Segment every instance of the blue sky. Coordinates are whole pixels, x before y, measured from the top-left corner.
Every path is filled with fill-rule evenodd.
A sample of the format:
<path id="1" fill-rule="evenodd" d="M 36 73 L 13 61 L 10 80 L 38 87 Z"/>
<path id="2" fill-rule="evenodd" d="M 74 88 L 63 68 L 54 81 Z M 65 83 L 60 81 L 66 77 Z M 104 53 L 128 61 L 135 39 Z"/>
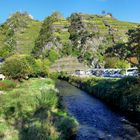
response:
<path id="1" fill-rule="evenodd" d="M 55 11 L 59 11 L 66 17 L 70 15 L 71 13 L 75 12 L 79 12 L 95 14 L 101 14 L 102 9 L 103 10 L 107 10 L 105 11 L 110 12 L 114 15 L 115 18 L 125 21 L 137 22 L 140 23 L 140 0 L 0 0 L 0 23 L 4 22 L 10 14 L 11 14 L 17 11 L 22 11 L 22 12 L 26 11 L 30 13 L 35 19 L 42 20 L 47 16 L 51 14 L 51 13 Z"/>

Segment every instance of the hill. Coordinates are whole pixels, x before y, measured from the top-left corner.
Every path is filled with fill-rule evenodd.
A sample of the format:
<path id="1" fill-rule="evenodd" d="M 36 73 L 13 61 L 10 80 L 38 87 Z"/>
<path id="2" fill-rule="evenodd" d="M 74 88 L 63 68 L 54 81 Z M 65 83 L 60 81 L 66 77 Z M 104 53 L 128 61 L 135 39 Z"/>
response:
<path id="1" fill-rule="evenodd" d="M 22 13 L 16 12 L 16 13 L 10 16 L 5 23 L 0 26 L 0 57 L 6 57 L 11 53 L 30 53 L 32 50 L 34 46 L 35 41 L 37 37 L 41 26 L 41 22 L 32 19 L 32 17 L 27 13 Z"/>
<path id="2" fill-rule="evenodd" d="M 8 19 L 4 24 L 0 26 L 0 57 L 7 57 L 14 53 L 22 53 L 27 54 L 33 53 L 37 57 L 48 57 L 49 51 L 52 49 L 56 51 L 59 55 L 59 58 L 65 57 L 70 55 L 78 58 L 79 61 L 91 66 L 96 67 L 104 67 L 106 62 L 105 61 L 105 52 L 108 47 L 112 47 L 119 43 L 127 42 L 128 38 L 127 34 L 128 30 L 136 28 L 138 24 L 128 22 L 120 21 L 110 16 L 97 15 L 93 15 L 78 13 L 73 13 L 70 17 L 66 19 L 57 12 L 53 13 L 52 15 L 48 17 L 42 22 L 37 21 L 31 18 L 29 14 L 25 13 L 21 13 L 17 12 L 10 17 Z"/>
<path id="3" fill-rule="evenodd" d="M 60 54 L 60 57 L 67 56 L 69 55 L 76 56 L 80 62 L 85 62 L 89 65 L 97 68 L 104 67 L 106 62 L 105 61 L 105 52 L 107 48 L 114 46 L 120 43 L 124 43 L 128 41 L 128 36 L 127 34 L 128 30 L 133 29 L 137 27 L 137 23 L 132 23 L 120 21 L 112 17 L 97 15 L 91 15 L 79 13 L 75 13 L 71 15 L 68 19 L 60 18 L 59 13 L 55 13 L 45 19 L 42 25 L 42 27 L 38 38 L 33 51 L 34 55 L 37 57 L 41 56 L 48 57 L 48 51 L 53 48 L 54 49 Z"/>

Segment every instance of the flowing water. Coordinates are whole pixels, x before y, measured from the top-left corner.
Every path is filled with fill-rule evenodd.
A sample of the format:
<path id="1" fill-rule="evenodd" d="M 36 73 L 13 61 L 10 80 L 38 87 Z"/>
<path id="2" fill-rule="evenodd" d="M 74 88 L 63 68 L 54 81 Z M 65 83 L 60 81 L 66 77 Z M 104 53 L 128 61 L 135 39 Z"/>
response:
<path id="1" fill-rule="evenodd" d="M 97 99 L 89 95 L 85 92 L 73 86 L 66 82 L 62 81 L 58 81 L 57 86 L 63 99 L 63 104 L 64 106 L 71 115 L 76 118 L 79 123 L 79 128 L 74 140 L 140 140 L 140 132 L 123 116 L 113 111 L 106 105 Z"/>

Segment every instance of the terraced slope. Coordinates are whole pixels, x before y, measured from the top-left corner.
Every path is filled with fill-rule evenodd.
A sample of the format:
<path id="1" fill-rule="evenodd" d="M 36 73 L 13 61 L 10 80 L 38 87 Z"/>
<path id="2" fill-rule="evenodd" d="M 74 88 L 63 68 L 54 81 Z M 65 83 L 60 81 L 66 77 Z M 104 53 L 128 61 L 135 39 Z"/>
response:
<path id="1" fill-rule="evenodd" d="M 17 32 L 16 35 L 16 43 L 17 41 L 16 49 L 16 53 L 31 53 L 32 50 L 34 46 L 35 42 L 36 39 L 39 33 L 41 25 L 41 23 L 37 21 L 31 21 L 27 28 L 23 31 L 21 32 Z"/>
<path id="2" fill-rule="evenodd" d="M 30 15 L 26 13 L 20 13 L 18 12 L 12 15 L 12 16 L 8 18 L 6 22 L 0 26 L 0 57 L 6 57 L 10 54 L 17 53 L 30 53 L 32 50 L 34 46 L 35 41 L 39 33 L 41 25 L 41 22 L 37 21 L 32 19 Z"/>
<path id="3" fill-rule="evenodd" d="M 111 17 L 107 16 L 95 15 L 84 14 L 78 13 L 77 15 L 80 17 L 80 25 L 78 21 L 73 24 L 72 18 L 74 14 L 67 19 L 63 18 L 58 18 L 60 19 L 52 23 L 53 26 L 51 30 L 53 30 L 51 35 L 46 39 L 47 41 L 43 41 L 44 46 L 42 46 L 36 49 L 38 53 L 38 50 L 42 54 L 47 50 L 51 49 L 53 47 L 59 53 L 61 57 L 69 55 L 73 55 L 84 60 L 84 62 L 87 61 L 96 67 L 98 62 L 99 66 L 100 67 L 104 66 L 104 58 L 103 56 L 106 48 L 120 42 L 125 42 L 128 40 L 127 31 L 130 29 L 134 29 L 139 24 L 133 23 L 120 21 Z M 26 13 L 21 13 L 17 12 L 10 17 L 8 19 L 4 24 L 0 26 L 0 57 L 7 57 L 14 53 L 30 54 L 34 48 L 35 44 L 37 40 L 38 36 L 43 40 L 44 36 L 40 29 L 42 29 L 42 22 L 32 19 L 30 15 Z M 81 23 L 83 26 L 81 29 Z M 45 32 L 44 35 L 48 35 Z M 70 45 L 73 48 L 69 48 Z M 79 20 L 78 18 L 74 20 Z M 113 37 L 113 42 L 112 40 Z"/>
<path id="4" fill-rule="evenodd" d="M 72 73 L 76 71 L 74 70 L 86 70 L 89 68 L 84 64 L 79 62 L 77 58 L 76 57 L 72 57 L 71 56 L 67 57 L 64 57 L 56 61 L 50 68 L 50 72 L 67 72 Z"/>

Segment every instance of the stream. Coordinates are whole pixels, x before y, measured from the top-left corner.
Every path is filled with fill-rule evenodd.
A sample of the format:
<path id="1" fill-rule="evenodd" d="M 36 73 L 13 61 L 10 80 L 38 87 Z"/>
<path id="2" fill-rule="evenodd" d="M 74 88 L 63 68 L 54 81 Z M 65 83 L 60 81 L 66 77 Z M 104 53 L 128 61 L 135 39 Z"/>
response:
<path id="1" fill-rule="evenodd" d="M 79 127 L 76 135 L 74 139 L 75 140 L 140 140 L 140 132 L 129 122 L 125 116 L 119 114 L 108 107 L 108 106 L 92 96 L 89 95 L 85 92 L 75 87 L 64 81 L 58 81 L 56 85 L 59 90 L 62 97 L 63 101 L 62 100 L 64 106 L 71 116 L 72 115 L 79 123 Z"/>

